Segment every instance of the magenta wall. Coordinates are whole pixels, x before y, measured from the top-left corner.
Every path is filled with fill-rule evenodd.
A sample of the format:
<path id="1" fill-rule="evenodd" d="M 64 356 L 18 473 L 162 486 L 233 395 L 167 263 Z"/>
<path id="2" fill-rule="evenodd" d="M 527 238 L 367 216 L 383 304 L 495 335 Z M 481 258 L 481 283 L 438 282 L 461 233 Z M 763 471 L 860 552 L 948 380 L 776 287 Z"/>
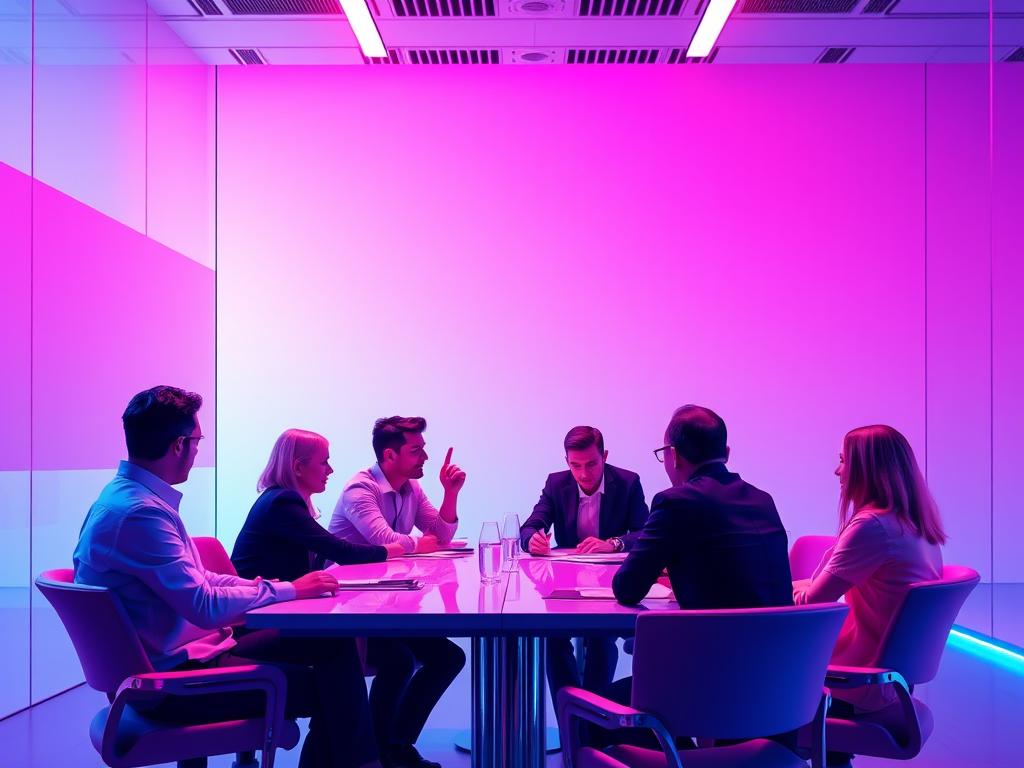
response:
<path id="1" fill-rule="evenodd" d="M 218 368 L 220 401 L 219 532 L 231 542 L 254 495 L 253 485 L 275 435 L 289 425 L 318 429 L 331 438 L 336 475 L 320 504 L 329 513 L 346 478 L 372 460 L 367 435 L 374 417 L 395 412 L 426 414 L 435 457 L 451 443 L 470 474 L 462 516 L 466 533 L 510 510 L 528 511 L 547 472 L 560 468 L 560 437 L 574 423 L 595 423 L 606 431 L 613 460 L 640 472 L 649 497 L 667 483 L 650 454 L 674 405 L 694 400 L 715 406 L 730 424 L 734 467 L 773 492 L 791 535 L 833 530 L 837 488 L 832 472 L 842 433 L 857 424 L 888 421 L 907 433 L 926 466 L 951 534 L 947 560 L 970 563 L 991 580 L 1000 504 L 1011 494 L 992 473 L 1017 457 L 1000 420 L 1018 418 L 1004 391 L 1023 384 L 1014 345 L 1022 325 L 1012 306 L 991 303 L 994 274 L 1017 280 L 1013 256 L 993 257 L 989 146 L 1014 143 L 1012 111 L 990 124 L 988 67 L 946 66 L 648 68 L 224 69 L 219 77 Z M 995 598 L 983 589 L 967 619 L 988 632 Z M 1008 255 L 1019 241 L 1019 219 L 1006 216 L 1004 238 Z M 1015 558 L 1004 556 L 999 580 L 1021 581 Z M 1009 74 L 999 93 L 1011 102 Z"/>
<path id="2" fill-rule="evenodd" d="M 111 0 L 99 8 L 68 9 L 51 3 L 32 20 L 32 4 L 0 16 L 0 36 L 8 53 L 0 72 L 0 228 L 4 233 L 0 271 L 0 340 L 5 369 L 0 394 L 4 428 L 0 443 L 0 617 L 5 630 L 0 641 L 0 717 L 81 682 L 82 672 L 63 628 L 45 601 L 30 588 L 32 578 L 45 569 L 68 566 L 86 510 L 125 453 L 119 417 L 132 393 L 165 381 L 196 389 L 207 396 L 205 441 L 182 511 L 194 533 L 213 533 L 214 381 L 213 73 L 151 16 L 144 0 Z"/>
<path id="3" fill-rule="evenodd" d="M 367 437 L 374 417 L 395 412 L 424 413 L 437 454 L 451 443 L 471 476 L 464 495 L 466 531 L 509 510 L 529 512 L 546 474 L 562 465 L 561 437 L 575 423 L 596 423 L 606 432 L 613 460 L 640 471 L 649 496 L 667 484 L 653 456 L 672 408 L 686 401 L 706 402 L 722 412 L 732 430 L 733 465 L 753 481 L 772 489 L 792 534 L 833 529 L 837 486 L 832 472 L 843 432 L 861 422 L 891 421 L 924 446 L 924 97 L 921 68 L 725 68 L 689 70 L 613 68 L 391 70 L 315 69 L 224 70 L 220 74 L 218 357 L 221 435 L 219 528 L 231 540 L 273 438 L 286 425 L 316 427 L 332 438 L 337 475 L 322 503 L 330 509 L 345 478 L 372 460 Z M 892 125 L 884 141 L 863 141 Z"/>

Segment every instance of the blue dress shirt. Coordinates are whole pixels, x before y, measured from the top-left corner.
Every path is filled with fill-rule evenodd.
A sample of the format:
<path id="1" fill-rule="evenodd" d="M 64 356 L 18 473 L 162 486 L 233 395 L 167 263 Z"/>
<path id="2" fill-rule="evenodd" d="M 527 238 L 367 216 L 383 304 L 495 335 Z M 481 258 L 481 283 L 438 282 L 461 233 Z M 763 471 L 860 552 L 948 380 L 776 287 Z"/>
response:
<path id="1" fill-rule="evenodd" d="M 182 494 L 149 471 L 123 460 L 114 479 L 106 485 L 86 516 L 74 554 L 75 583 L 106 587 L 116 594 L 126 610 L 155 669 L 163 671 L 189 660 L 206 661 L 236 645 L 229 624 L 238 620 L 247 610 L 296 597 L 292 584 L 250 580 L 206 571 L 177 511 Z"/>

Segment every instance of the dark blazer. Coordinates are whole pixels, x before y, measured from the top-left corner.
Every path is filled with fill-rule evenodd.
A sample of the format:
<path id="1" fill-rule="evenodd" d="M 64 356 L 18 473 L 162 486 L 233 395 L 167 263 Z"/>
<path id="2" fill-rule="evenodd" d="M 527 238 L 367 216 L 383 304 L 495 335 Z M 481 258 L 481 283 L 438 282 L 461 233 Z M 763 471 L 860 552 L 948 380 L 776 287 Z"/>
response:
<path id="1" fill-rule="evenodd" d="M 378 562 L 386 559 L 387 551 L 384 547 L 350 543 L 331 534 L 312 518 L 305 503 L 297 492 L 280 488 L 271 488 L 264 491 L 253 505 L 235 543 L 231 558 L 240 576 L 247 578 L 261 577 L 291 581 L 313 570 L 322 568 L 326 559 L 342 564 Z"/>
<path id="2" fill-rule="evenodd" d="M 601 499 L 599 518 L 599 538 L 621 537 L 627 550 L 632 547 L 649 514 L 638 474 L 606 464 L 604 471 L 604 492 Z M 579 488 L 570 470 L 550 474 L 531 515 L 521 527 L 521 545 L 524 552 L 528 550 L 529 539 L 538 531 L 548 531 L 554 524 L 556 540 L 559 546 L 574 547 L 579 543 L 577 533 L 577 515 L 579 503 Z"/>
<path id="3" fill-rule="evenodd" d="M 678 603 L 682 609 L 714 609 L 783 606 L 792 605 L 792 587 L 788 557 L 787 536 L 770 495 L 745 482 L 720 462 L 700 468 L 688 482 L 657 494 L 652 502 L 651 514 L 635 545 L 613 579 L 615 598 L 627 605 L 639 603 L 666 567 Z"/>

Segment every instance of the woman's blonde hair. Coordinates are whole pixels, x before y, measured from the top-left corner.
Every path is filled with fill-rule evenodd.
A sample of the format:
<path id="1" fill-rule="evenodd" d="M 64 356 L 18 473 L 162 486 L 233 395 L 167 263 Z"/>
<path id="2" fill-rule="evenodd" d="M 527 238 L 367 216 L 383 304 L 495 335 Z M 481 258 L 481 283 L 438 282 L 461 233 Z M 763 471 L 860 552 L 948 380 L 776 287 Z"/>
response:
<path id="1" fill-rule="evenodd" d="M 271 452 L 270 458 L 257 483 L 257 491 L 261 493 L 268 488 L 283 488 L 301 493 L 295 473 L 295 464 L 309 459 L 317 448 L 322 447 L 326 449 L 328 445 L 327 439 L 318 433 L 299 429 L 288 429 L 277 438 Z M 307 498 L 310 514 L 318 518 L 318 513 Z"/>
<path id="2" fill-rule="evenodd" d="M 865 508 L 872 508 L 893 513 L 899 521 L 933 544 L 944 544 L 946 539 L 937 506 L 927 486 L 908 441 L 899 431 L 887 425 L 872 425 L 851 430 L 845 437 L 843 443 L 843 461 L 846 466 L 846 480 L 840 496 L 840 528 L 844 527 L 855 512 Z"/>

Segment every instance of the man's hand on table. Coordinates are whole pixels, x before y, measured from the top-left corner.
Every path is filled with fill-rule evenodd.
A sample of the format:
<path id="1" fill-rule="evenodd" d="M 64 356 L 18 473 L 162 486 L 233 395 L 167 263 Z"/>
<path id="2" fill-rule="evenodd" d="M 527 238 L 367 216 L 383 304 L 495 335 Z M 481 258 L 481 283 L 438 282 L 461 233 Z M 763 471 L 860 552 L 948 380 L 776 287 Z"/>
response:
<path id="1" fill-rule="evenodd" d="M 300 577 L 292 582 L 296 592 L 296 599 L 318 598 L 325 593 L 335 594 L 338 590 L 338 582 L 336 577 L 325 571 L 314 571 Z"/>
<path id="2" fill-rule="evenodd" d="M 415 547 L 414 552 L 418 554 L 430 553 L 438 550 L 440 545 L 436 536 L 432 534 L 426 534 L 415 540 Z"/>
<path id="3" fill-rule="evenodd" d="M 578 544 L 577 551 L 580 554 L 596 554 L 611 553 L 616 551 L 614 545 L 607 541 L 592 536 L 588 537 Z"/>

